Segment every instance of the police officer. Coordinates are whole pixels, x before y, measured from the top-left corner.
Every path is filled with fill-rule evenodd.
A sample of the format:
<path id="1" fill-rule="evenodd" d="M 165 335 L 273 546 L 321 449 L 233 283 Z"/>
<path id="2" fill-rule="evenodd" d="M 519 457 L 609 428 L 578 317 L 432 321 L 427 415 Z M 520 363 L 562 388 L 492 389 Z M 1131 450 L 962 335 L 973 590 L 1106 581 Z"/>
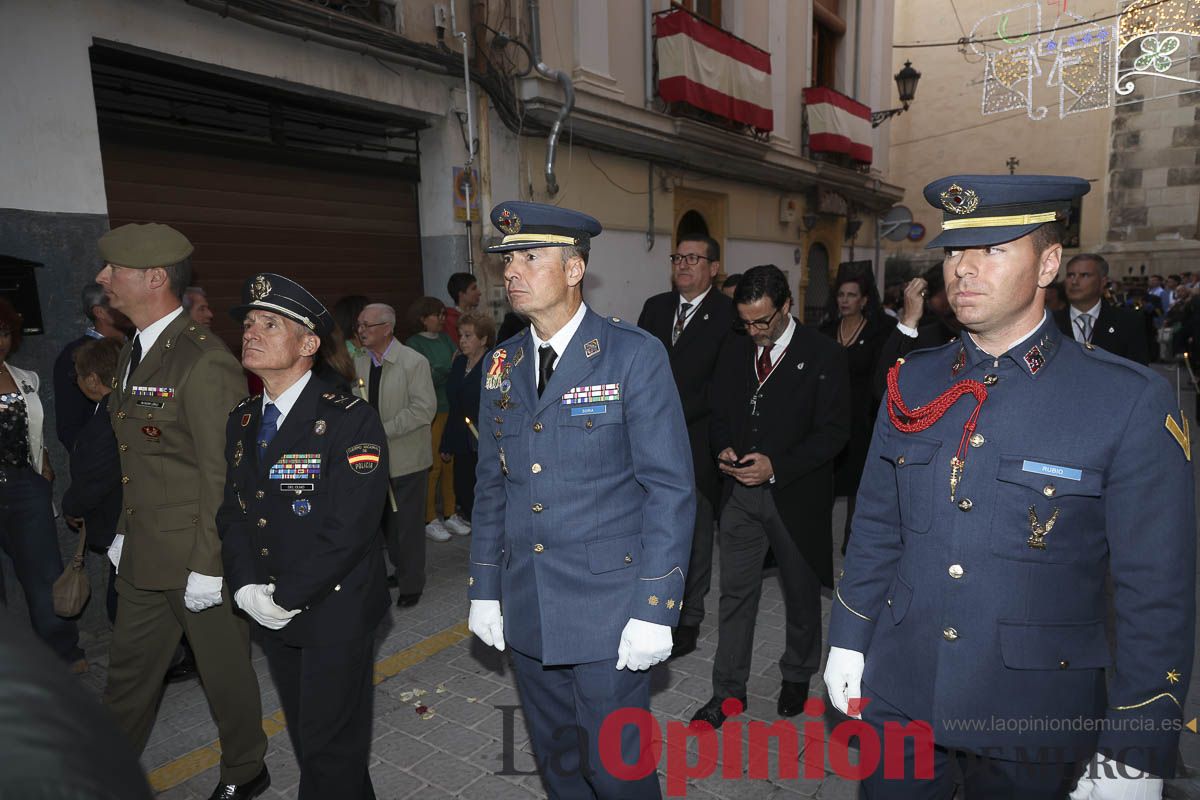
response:
<path id="1" fill-rule="evenodd" d="M 826 681 L 834 705 L 854 713 L 861 695 L 863 719 L 880 729 L 885 722 L 928 721 L 936 742 L 933 780 L 914 780 L 910 745 L 905 780 L 885 780 L 880 770 L 862 783 L 863 797 L 951 797 L 950 764 L 959 761 L 968 797 L 1075 798 L 1144 798 L 1161 796 L 1162 778 L 1173 776 L 1179 728 L 1193 653 L 1195 550 L 1194 494 L 1189 428 L 1166 382 L 1150 370 L 1063 334 L 1043 309 L 1043 294 L 1061 267 L 1063 221 L 1073 200 L 1089 190 L 1083 179 L 1049 176 L 962 176 L 938 180 L 924 188 L 927 201 L 943 211 L 943 231 L 929 246 L 945 248 L 944 273 L 949 302 L 967 332 L 959 341 L 913 354 L 893 367 L 863 479 L 842 581 L 835 590 Z M 1106 572 L 1115 586 L 1115 651 L 1106 642 Z M 1145 517 L 1144 501 L 1154 495 L 1172 502 Z"/>
<path id="2" fill-rule="evenodd" d="M 333 334 L 332 316 L 310 293 L 287 277 L 265 272 L 246 281 L 242 303 L 230 313 L 243 324 L 242 365 L 263 380 L 264 394 L 245 399 L 230 413 L 226 429 L 228 476 L 218 522 L 223 538 L 222 552 L 229 586 L 238 607 L 264 629 L 262 643 L 286 718 L 288 732 L 300 768 L 299 798 L 375 798 L 368 772 L 371 733 L 372 657 L 375 630 L 390 604 L 377 530 L 387 491 L 387 443 L 379 416 L 364 400 L 339 392 L 313 372 L 322 338 Z"/>
<path id="3" fill-rule="evenodd" d="M 220 782 L 211 797 L 238 800 L 259 796 L 269 785 L 258 681 L 251 665 L 247 624 L 234 615 L 225 586 L 216 517 L 222 490 L 225 417 L 245 391 L 245 375 L 220 339 L 185 315 L 179 298 L 190 280 L 192 244 L 181 233 L 165 225 L 153 223 L 120 226 L 101 237 L 97 246 L 106 265 L 96 277 L 113 307 L 127 315 L 138 331 L 122 351 L 108 406 L 120 453 L 124 508 L 109 555 L 117 571 L 118 612 L 109 652 L 109 672 L 104 701 L 139 754 L 144 747 L 153 726 L 164 678 L 183 633 L 194 648 L 199 675 L 218 729 L 221 748 Z"/>
<path id="4" fill-rule="evenodd" d="M 649 709 L 649 667 L 669 657 L 682 601 L 694 517 L 693 472 L 686 427 L 664 347 L 655 337 L 616 317 L 600 317 L 583 303 L 582 286 L 591 240 L 602 226 L 588 215 L 540 204 L 506 201 L 492 210 L 491 221 L 505 236 L 489 251 L 503 253 L 505 286 L 513 309 L 528 318 L 532 325 L 485 356 L 485 378 L 480 407 L 480 440 L 469 581 L 470 630 L 500 651 L 511 644 L 513 666 L 538 765 L 551 797 L 656 798 L 661 794 L 654 769 L 639 780 L 621 781 L 610 773 L 616 753 L 600 754 L 598 733 L 607 714 L 624 707 Z M 621 738 L 620 757 L 634 765 L 652 746 L 627 725 Z"/>

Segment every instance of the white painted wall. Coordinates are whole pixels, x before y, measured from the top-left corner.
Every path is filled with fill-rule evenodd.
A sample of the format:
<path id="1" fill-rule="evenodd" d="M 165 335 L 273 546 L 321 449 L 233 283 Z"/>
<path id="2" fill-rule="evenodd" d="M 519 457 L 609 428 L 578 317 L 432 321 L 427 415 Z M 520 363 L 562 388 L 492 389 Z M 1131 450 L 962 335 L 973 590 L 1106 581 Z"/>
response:
<path id="1" fill-rule="evenodd" d="M 799 247 L 803 256 L 803 242 L 787 243 L 740 239 L 728 239 L 722 257 L 722 264 L 726 274 L 741 273 L 752 267 L 765 264 L 774 264 L 788 275 L 790 286 L 795 293 L 801 273 L 800 268 L 795 259 L 795 252 Z"/>
<path id="2" fill-rule="evenodd" d="M 593 240 L 589 264 L 584 281 L 584 298 L 589 307 L 602 315 L 617 316 L 635 323 L 645 301 L 648 297 L 671 289 L 668 257 L 672 242 L 668 235 L 656 235 L 653 249 L 647 252 L 645 232 L 606 230 Z"/>
<path id="3" fill-rule="evenodd" d="M 94 39 L 105 39 L 220 66 L 386 103 L 419 115 L 442 116 L 447 106 L 450 81 L 390 64 L 391 69 L 352 53 L 276 34 L 177 2 L 152 0 L 39 0 L 4 3 L 4 25 L 0 27 L 0 137 L 3 143 L 4 169 L 0 173 L 0 208 L 80 213 L 106 213 L 88 50 Z"/>

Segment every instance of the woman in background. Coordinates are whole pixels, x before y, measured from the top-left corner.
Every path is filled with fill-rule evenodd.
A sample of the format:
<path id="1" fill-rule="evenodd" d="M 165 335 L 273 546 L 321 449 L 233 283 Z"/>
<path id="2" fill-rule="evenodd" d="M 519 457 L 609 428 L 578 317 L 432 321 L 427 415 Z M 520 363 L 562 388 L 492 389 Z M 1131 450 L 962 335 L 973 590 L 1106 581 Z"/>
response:
<path id="1" fill-rule="evenodd" d="M 423 355 L 430 363 L 432 379 L 437 399 L 437 411 L 431 427 L 432 439 L 431 446 L 435 455 L 428 477 L 426 511 L 426 536 L 432 540 L 442 542 L 447 541 L 451 534 L 466 535 L 470 533 L 470 527 L 456 511 L 456 501 L 453 483 L 453 458 L 446 454 L 439 454 L 442 436 L 447 422 L 449 406 L 446 390 L 447 382 L 457 347 L 443 331 L 446 306 L 434 297 L 421 297 L 409 309 L 409 323 L 419 331 L 407 339 L 405 344 Z"/>
<path id="2" fill-rule="evenodd" d="M 0 546 L 12 561 L 15 573 L 23 589 L 32 626 L 36 634 L 76 673 L 86 672 L 89 666 L 79 645 L 76 623 L 56 616 L 53 607 L 52 586 L 63 570 L 51 500 L 51 486 L 54 476 L 43 440 L 43 408 L 37 393 L 39 382 L 38 374 L 10 365 L 6 360 L 19 349 L 22 332 L 21 317 L 7 300 L 0 298 L 0 477 Z"/>
<path id="3" fill-rule="evenodd" d="M 821 327 L 821 331 L 837 341 L 845 350 L 849 362 L 851 394 L 851 437 L 835 464 L 835 496 L 847 496 L 847 510 L 842 547 L 844 555 L 849 537 L 857 493 L 879 405 L 874 396 L 873 383 L 883 344 L 896 324 L 896 320 L 881 311 L 875 288 L 868 275 L 859 273 L 840 276 L 835 292 L 837 317 Z"/>
<path id="4" fill-rule="evenodd" d="M 450 408 L 449 416 L 441 442 L 440 452 L 453 458 L 454 488 L 462 519 L 469 525 L 472 511 L 478 448 L 479 410 L 484 355 L 495 345 L 495 324 L 490 315 L 473 312 L 469 312 L 460 316 L 458 323 L 460 354 L 454 359 L 447 384 L 447 394 Z M 470 430 L 468 419 L 475 428 L 475 434 Z"/>

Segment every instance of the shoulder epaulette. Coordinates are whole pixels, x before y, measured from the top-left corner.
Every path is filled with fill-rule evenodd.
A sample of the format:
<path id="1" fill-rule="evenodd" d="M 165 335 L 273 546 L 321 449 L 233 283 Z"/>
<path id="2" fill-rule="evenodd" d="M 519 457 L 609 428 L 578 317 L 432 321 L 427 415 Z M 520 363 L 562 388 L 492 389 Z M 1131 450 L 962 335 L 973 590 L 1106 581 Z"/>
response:
<path id="1" fill-rule="evenodd" d="M 353 395 L 340 392 L 326 392 L 321 395 L 321 399 L 329 404 L 344 410 L 348 410 L 358 404 L 364 402 L 361 398 Z"/>
<path id="2" fill-rule="evenodd" d="M 257 394 L 246 397 L 236 405 L 234 410 L 240 409 L 253 403 L 261 399 L 261 394 Z"/>
<path id="3" fill-rule="evenodd" d="M 202 350 L 225 348 L 224 342 L 210 330 L 203 326 L 191 324 L 182 330 L 176 338 L 181 339 L 185 338 L 194 343 Z"/>

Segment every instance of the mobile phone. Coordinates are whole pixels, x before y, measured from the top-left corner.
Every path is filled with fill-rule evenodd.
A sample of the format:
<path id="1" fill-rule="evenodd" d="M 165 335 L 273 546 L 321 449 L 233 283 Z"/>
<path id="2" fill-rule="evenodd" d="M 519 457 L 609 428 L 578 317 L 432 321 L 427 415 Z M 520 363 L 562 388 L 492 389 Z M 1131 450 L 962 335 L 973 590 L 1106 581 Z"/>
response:
<path id="1" fill-rule="evenodd" d="M 718 459 L 719 462 L 738 469 L 749 467 L 756 462 L 748 460 L 743 460 L 735 461 L 728 459 Z"/>

